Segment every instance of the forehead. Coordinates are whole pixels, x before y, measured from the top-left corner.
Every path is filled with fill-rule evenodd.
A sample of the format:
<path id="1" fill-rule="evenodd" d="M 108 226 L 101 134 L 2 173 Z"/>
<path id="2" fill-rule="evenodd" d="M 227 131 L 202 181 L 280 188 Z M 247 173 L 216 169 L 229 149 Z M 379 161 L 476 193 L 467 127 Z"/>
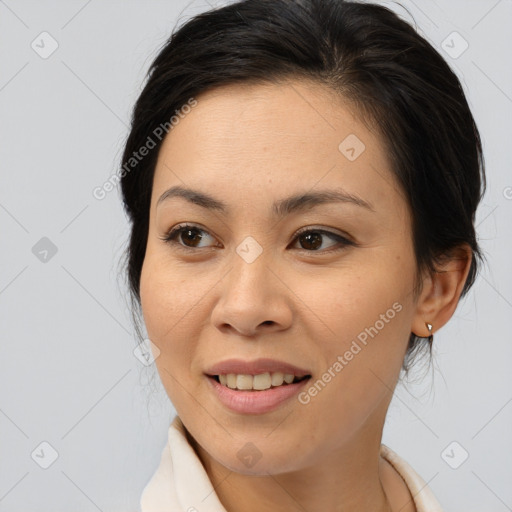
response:
<path id="1" fill-rule="evenodd" d="M 174 127 L 164 142 L 164 146 L 174 147 L 185 144 L 185 148 L 192 146 L 200 152 L 215 150 L 215 156 L 227 158 L 237 151 L 263 157 L 270 151 L 285 152 L 312 149 L 337 156 L 339 143 L 349 134 L 357 134 L 360 139 L 366 139 L 373 148 L 380 143 L 353 112 L 348 103 L 329 89 L 317 83 L 288 81 L 278 84 L 234 84 L 217 88 L 203 93 L 196 98 L 197 104 L 190 113 L 182 117 L 178 125 Z"/>
<path id="2" fill-rule="evenodd" d="M 254 200 L 256 194 L 281 195 L 283 191 L 291 193 L 290 187 L 310 189 L 320 184 L 324 187 L 341 187 L 377 204 L 388 197 L 393 189 L 399 195 L 382 139 L 360 120 L 348 102 L 324 86 L 312 82 L 291 81 L 278 84 L 251 85 L 239 84 L 220 87 L 197 96 L 197 105 L 176 124 L 165 138 L 159 153 L 153 186 L 153 204 L 164 191 L 174 185 L 189 186 L 195 188 L 223 190 L 231 196 L 235 188 L 240 199 Z"/>

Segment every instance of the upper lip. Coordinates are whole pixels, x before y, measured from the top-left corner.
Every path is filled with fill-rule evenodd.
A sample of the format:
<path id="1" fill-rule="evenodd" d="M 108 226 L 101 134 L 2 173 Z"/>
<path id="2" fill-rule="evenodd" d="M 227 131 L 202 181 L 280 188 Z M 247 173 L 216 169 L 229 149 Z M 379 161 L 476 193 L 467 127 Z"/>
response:
<path id="1" fill-rule="evenodd" d="M 236 374 L 255 375 L 264 373 L 281 372 L 285 374 L 292 374 L 298 378 L 310 375 L 309 371 L 283 361 L 266 358 L 261 358 L 251 361 L 245 361 L 241 359 L 233 359 L 225 360 L 215 364 L 207 369 L 205 373 L 210 376 L 231 374 Z"/>

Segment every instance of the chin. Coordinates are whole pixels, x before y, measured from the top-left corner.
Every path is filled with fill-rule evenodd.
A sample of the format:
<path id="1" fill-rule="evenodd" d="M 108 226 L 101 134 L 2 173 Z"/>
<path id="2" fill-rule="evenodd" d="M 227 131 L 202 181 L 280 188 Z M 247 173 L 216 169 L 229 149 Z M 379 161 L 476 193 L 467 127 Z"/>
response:
<path id="1" fill-rule="evenodd" d="M 263 457 L 255 463 L 251 468 L 237 459 L 230 459 L 226 460 L 224 459 L 218 460 L 219 463 L 231 471 L 240 474 L 248 476 L 261 477 L 291 472 L 297 468 L 292 468 L 287 465 L 283 465 L 276 461 L 266 460 Z"/>
<path id="2" fill-rule="evenodd" d="M 245 441 L 238 441 L 229 445 L 229 452 L 225 447 L 213 446 L 204 446 L 210 456 L 217 461 L 217 463 L 230 470 L 242 475 L 264 477 L 262 476 L 274 475 L 293 472 L 299 470 L 302 465 L 300 460 L 296 458 L 296 450 L 291 446 L 282 445 L 277 448 L 270 443 Z"/>

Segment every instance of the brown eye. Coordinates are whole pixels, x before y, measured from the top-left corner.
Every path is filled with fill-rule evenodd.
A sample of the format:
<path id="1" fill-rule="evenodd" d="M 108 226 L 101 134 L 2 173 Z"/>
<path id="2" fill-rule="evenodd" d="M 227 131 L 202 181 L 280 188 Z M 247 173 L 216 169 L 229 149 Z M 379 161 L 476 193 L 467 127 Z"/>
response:
<path id="1" fill-rule="evenodd" d="M 316 229 L 311 229 L 307 230 L 304 230 L 297 235 L 295 239 L 300 243 L 300 249 L 310 252 L 316 251 L 323 252 L 328 252 L 331 250 L 336 250 L 336 246 L 336 245 L 340 246 L 337 249 L 342 249 L 346 246 L 351 245 L 355 245 L 353 242 L 338 234 L 324 230 Z M 329 238 L 334 241 L 337 242 L 326 248 L 322 246 L 325 238 Z"/>
<path id="2" fill-rule="evenodd" d="M 200 233 L 196 228 L 188 228 L 180 230 L 177 234 L 182 242 L 187 246 L 196 247 L 196 244 L 200 243 L 203 237 Z"/>
<path id="3" fill-rule="evenodd" d="M 305 229 L 297 234 L 294 240 L 301 245 L 296 249 L 312 252 L 329 253 L 337 250 L 341 250 L 350 245 L 356 245 L 354 242 L 338 234 L 326 230 L 309 228 L 311 229 Z M 206 245 L 206 244 L 201 245 L 208 237 L 213 238 L 208 232 L 194 225 L 183 224 L 177 226 L 168 233 L 165 237 L 161 238 L 165 242 L 173 245 L 178 248 L 194 250 L 208 248 L 215 246 L 215 244 Z M 335 242 L 325 247 L 325 239 Z"/>
<path id="4" fill-rule="evenodd" d="M 199 248 L 210 247 L 206 246 L 200 247 L 199 244 L 204 240 L 211 236 L 204 230 L 192 225 L 179 225 L 168 233 L 166 236 L 162 238 L 166 243 L 175 244 L 179 247 L 194 249 Z"/>
<path id="5" fill-rule="evenodd" d="M 310 250 L 316 250 L 320 248 L 322 243 L 322 235 L 317 232 L 309 232 L 298 237 L 301 242 L 302 248 Z"/>

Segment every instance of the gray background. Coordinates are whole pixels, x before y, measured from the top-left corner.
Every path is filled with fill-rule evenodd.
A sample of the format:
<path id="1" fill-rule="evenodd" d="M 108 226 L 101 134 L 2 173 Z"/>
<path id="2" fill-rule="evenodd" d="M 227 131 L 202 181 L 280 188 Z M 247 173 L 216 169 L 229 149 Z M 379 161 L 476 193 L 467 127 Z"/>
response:
<path id="1" fill-rule="evenodd" d="M 145 71 L 176 23 L 210 7 L 205 1 L 51 1 L 0 0 L 0 167 L 1 171 L 0 206 L 1 235 L 0 288 L 1 337 L 0 351 L 0 511 L 137 511 L 140 493 L 158 464 L 173 411 L 156 375 L 155 365 L 145 366 L 132 354 L 136 344 L 119 264 L 129 231 L 117 188 L 99 201 L 91 193 L 116 171 L 132 106 L 140 90 Z M 419 31 L 435 45 L 461 78 L 483 138 L 489 188 L 477 216 L 479 238 L 489 263 L 451 321 L 436 334 L 434 372 L 416 370 L 417 383 L 398 387 L 389 412 L 383 441 L 405 458 L 428 483 L 447 511 L 496 512 L 512 510 L 512 385 L 511 358 L 512 274 L 510 266 L 512 201 L 511 155 L 512 71 L 510 64 L 512 7 L 511 0 L 402 1 L 413 15 Z M 409 14 L 397 4 L 381 1 L 409 20 Z M 51 463 L 54 449 L 59 457 L 46 469 L 40 466 Z M 52 44 L 59 44 L 55 52 L 48 56 Z M 465 39 L 469 45 L 461 55 Z"/>

